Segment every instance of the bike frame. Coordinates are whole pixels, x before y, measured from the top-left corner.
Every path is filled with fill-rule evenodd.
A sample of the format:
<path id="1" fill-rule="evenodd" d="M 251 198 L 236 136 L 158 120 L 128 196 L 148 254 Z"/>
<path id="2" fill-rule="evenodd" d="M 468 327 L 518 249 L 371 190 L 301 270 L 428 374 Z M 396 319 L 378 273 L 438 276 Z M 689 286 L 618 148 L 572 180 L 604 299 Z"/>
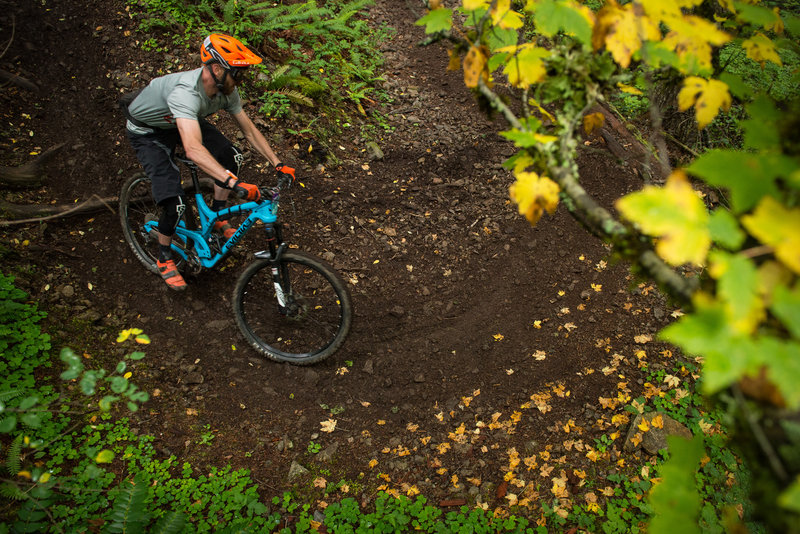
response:
<path id="1" fill-rule="evenodd" d="M 175 158 L 189 167 L 195 189 L 194 197 L 200 220 L 200 229 L 194 230 L 187 227 L 185 217 L 180 218 L 173 237 L 172 250 L 188 261 L 191 259 L 187 253 L 186 249 L 193 249 L 196 254 L 196 259 L 204 269 L 214 267 L 235 246 L 258 220 L 266 224 L 268 237 L 272 238 L 270 244 L 270 250 L 257 253 L 256 256 L 277 260 L 280 256 L 281 249 L 285 249 L 285 244 L 281 243 L 279 249 L 274 251 L 275 235 L 280 232 L 276 227 L 278 204 L 278 198 L 264 199 L 259 202 L 252 201 L 237 205 L 215 212 L 206 203 L 202 196 L 196 165 L 189 160 Z M 214 223 L 229 216 L 249 212 L 249 214 L 236 231 L 220 248 L 219 252 L 213 253 L 209 244 Z M 158 220 L 145 222 L 144 228 L 146 232 L 158 229 Z M 175 245 L 175 237 L 179 238 L 187 245 L 185 249 Z"/>

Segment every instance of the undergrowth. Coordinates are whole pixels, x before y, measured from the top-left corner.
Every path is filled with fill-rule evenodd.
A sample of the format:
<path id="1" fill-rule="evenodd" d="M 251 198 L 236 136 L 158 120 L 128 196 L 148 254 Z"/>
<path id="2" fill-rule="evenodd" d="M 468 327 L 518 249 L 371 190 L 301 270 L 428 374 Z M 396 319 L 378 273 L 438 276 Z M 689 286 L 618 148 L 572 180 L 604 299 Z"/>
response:
<path id="1" fill-rule="evenodd" d="M 133 414 L 148 397 L 129 382 L 145 355 L 134 350 L 109 373 L 101 369 L 84 369 L 82 359 L 66 348 L 59 356 L 66 368 L 61 377 L 66 387 L 57 388 L 39 372 L 51 366 L 49 337 L 38 325 L 45 316 L 13 282 L 13 278 L 0 275 L 0 344 L 4 378 L 0 383 L 0 435 L 2 439 L 2 497 L 0 532 L 75 532 L 90 529 L 106 532 L 314 532 L 323 524 L 332 532 L 357 533 L 414 531 L 427 532 L 498 532 L 541 533 L 565 531 L 572 526 L 594 532 L 642 532 L 653 511 L 646 496 L 663 473 L 665 456 L 652 459 L 642 468 L 621 468 L 606 478 L 616 486 L 608 487 L 601 505 L 589 502 L 565 508 L 559 499 L 542 500 L 540 517 L 526 519 L 526 510 L 516 507 L 498 512 L 476 506 L 447 511 L 428 503 L 425 497 L 375 491 L 357 482 L 341 481 L 321 488 L 302 478 L 294 483 L 294 489 L 272 497 L 270 507 L 247 469 L 211 466 L 201 469 L 177 457 L 159 458 L 153 445 L 153 436 L 138 433 L 116 402 L 122 400 Z M 702 437 L 705 460 L 696 472 L 695 488 L 704 503 L 700 514 L 706 532 L 724 532 L 728 515 L 749 513 L 737 503 L 746 503 L 748 475 L 728 446 L 719 414 L 709 414 L 693 389 L 696 367 L 690 362 L 677 362 L 674 369 L 651 372 L 647 382 L 659 383 L 667 377 L 683 377 L 681 385 L 662 395 L 646 395 L 629 401 L 630 413 L 658 412 L 674 418 Z M 119 345 L 147 345 L 150 339 L 138 329 L 128 329 L 117 338 Z M 366 506 L 345 493 L 354 492 L 377 495 L 374 502 Z M 616 436 L 602 436 L 595 445 L 601 454 L 613 445 Z M 215 438 L 208 428 L 199 439 L 208 443 Z M 333 501 L 321 513 L 320 500 Z"/>
<path id="2" fill-rule="evenodd" d="M 328 1 L 319 6 L 315 0 L 289 4 L 245 0 L 205 0 L 191 4 L 178 0 L 129 0 L 139 20 L 139 29 L 144 38 L 143 48 L 163 52 L 177 45 L 194 52 L 204 37 L 213 32 L 224 32 L 235 36 L 266 58 L 242 90 L 258 100 L 259 113 L 267 117 L 311 125 L 306 130 L 295 128 L 297 135 L 324 140 L 340 131 L 343 123 L 364 125 L 364 136 L 370 136 L 372 126 L 381 126 L 380 103 L 388 99 L 380 87 L 383 59 L 378 45 L 392 34 L 388 27 L 371 28 L 361 14 L 375 2 L 371 0 L 344 0 Z"/>

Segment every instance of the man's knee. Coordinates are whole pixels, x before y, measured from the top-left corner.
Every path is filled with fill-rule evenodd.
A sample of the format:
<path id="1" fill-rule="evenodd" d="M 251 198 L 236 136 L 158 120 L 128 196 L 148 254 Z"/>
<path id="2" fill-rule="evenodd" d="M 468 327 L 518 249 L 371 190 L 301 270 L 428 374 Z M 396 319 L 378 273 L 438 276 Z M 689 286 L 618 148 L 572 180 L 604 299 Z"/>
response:
<path id="1" fill-rule="evenodd" d="M 159 203 L 162 208 L 162 214 L 159 220 L 159 233 L 166 236 L 172 236 L 179 221 L 185 210 L 186 206 L 181 196 L 175 196 L 166 199 Z"/>
<path id="2" fill-rule="evenodd" d="M 243 153 L 235 146 L 231 144 L 224 149 L 218 160 L 225 168 L 229 170 L 237 176 L 239 176 L 243 162 Z"/>

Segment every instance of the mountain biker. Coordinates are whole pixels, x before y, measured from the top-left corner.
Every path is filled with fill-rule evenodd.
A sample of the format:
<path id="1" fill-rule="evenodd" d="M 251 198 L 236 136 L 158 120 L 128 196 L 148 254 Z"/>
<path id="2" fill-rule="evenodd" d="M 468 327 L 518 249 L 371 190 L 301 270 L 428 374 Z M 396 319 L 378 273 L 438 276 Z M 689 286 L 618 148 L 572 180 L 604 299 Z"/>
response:
<path id="1" fill-rule="evenodd" d="M 172 158 L 177 144 L 181 142 L 187 156 L 215 181 L 212 209 L 218 211 L 224 208 L 231 190 L 247 200 L 260 200 L 258 186 L 239 181 L 237 177 L 242 161 L 242 153 L 214 126 L 204 118 L 222 109 L 230 114 L 251 145 L 280 172 L 295 180 L 295 170 L 281 163 L 266 139 L 243 110 L 237 86 L 241 84 L 249 67 L 263 60 L 234 37 L 222 34 L 212 34 L 205 39 L 200 49 L 203 66 L 194 70 L 170 74 L 154 79 L 142 90 L 120 101 L 127 118 L 127 135 L 140 163 L 151 180 L 154 199 L 163 209 L 158 225 L 159 256 L 156 264 L 160 274 L 170 288 L 176 290 L 186 290 L 186 282 L 176 268 L 169 245 L 185 206 L 179 170 Z M 218 221 L 213 228 L 229 239 L 236 231 L 227 221 Z"/>

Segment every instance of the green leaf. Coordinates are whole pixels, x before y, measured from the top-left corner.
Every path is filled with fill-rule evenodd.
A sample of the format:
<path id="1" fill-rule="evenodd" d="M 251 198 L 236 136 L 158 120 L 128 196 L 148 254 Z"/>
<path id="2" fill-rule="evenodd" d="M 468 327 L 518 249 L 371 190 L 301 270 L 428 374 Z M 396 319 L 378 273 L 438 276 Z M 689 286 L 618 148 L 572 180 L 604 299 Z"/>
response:
<path id="1" fill-rule="evenodd" d="M 740 227 L 736 218 L 726 208 L 719 208 L 711 214 L 709 221 L 709 230 L 713 241 L 730 250 L 738 250 L 741 246 L 746 238 L 746 233 Z"/>
<path id="2" fill-rule="evenodd" d="M 111 390 L 115 393 L 119 394 L 123 393 L 127 390 L 128 386 L 128 380 L 123 377 L 119 376 L 114 376 L 109 379 L 111 386 Z"/>
<path id="3" fill-rule="evenodd" d="M 37 404 L 39 400 L 38 396 L 29 396 L 22 400 L 19 405 L 18 409 L 23 411 L 28 410 Z"/>
<path id="4" fill-rule="evenodd" d="M 677 68 L 681 63 L 679 56 L 667 45 L 660 41 L 648 41 L 643 44 L 644 54 L 648 59 L 648 63 L 655 68 L 659 68 L 663 65 L 669 66 Z"/>
<path id="5" fill-rule="evenodd" d="M 39 428 L 41 425 L 41 420 L 39 415 L 35 413 L 29 413 L 23 414 L 20 418 L 21 422 L 29 427 L 34 428 Z"/>
<path id="6" fill-rule="evenodd" d="M 415 25 L 424 26 L 426 34 L 435 33 L 442 31 L 449 31 L 452 27 L 452 10 L 447 8 L 438 8 L 431 11 L 415 22 Z"/>
<path id="7" fill-rule="evenodd" d="M 503 29 L 496 26 L 487 37 L 486 41 L 491 51 L 496 50 L 504 47 L 516 45 L 518 41 L 518 31 L 511 29 Z"/>
<path id="8" fill-rule="evenodd" d="M 537 30 L 544 35 L 551 37 L 562 31 L 577 38 L 583 45 L 587 46 L 591 45 L 592 28 L 589 22 L 577 8 L 575 4 L 554 0 L 544 0 L 534 4 L 535 20 Z"/>
<path id="9" fill-rule="evenodd" d="M 704 357 L 703 369 L 704 373 L 702 385 L 705 393 L 713 394 L 734 382 L 747 372 L 755 370 L 760 360 L 750 337 L 735 333 L 731 328 L 727 313 L 720 302 L 699 302 L 695 311 L 662 330 L 658 337 L 681 347 L 688 354 Z"/>
<path id="10" fill-rule="evenodd" d="M 764 317 L 764 303 L 761 297 L 757 268 L 751 259 L 739 254 L 732 254 L 721 251 L 715 251 L 710 255 L 711 265 L 710 274 L 718 280 L 717 294 L 724 304 L 729 320 L 731 329 L 735 332 L 745 334 L 751 334 Z"/>
<path id="11" fill-rule="evenodd" d="M 791 34 L 796 36 L 800 36 L 800 17 L 792 16 L 785 16 L 784 19 L 785 29 Z"/>
<path id="12" fill-rule="evenodd" d="M 112 462 L 114 458 L 114 452 L 108 449 L 103 449 L 96 455 L 94 459 L 96 463 L 108 463 Z"/>
<path id="13" fill-rule="evenodd" d="M 800 513 L 800 475 L 795 480 L 779 497 L 778 501 L 781 507 L 788 509 L 797 513 Z"/>
<path id="14" fill-rule="evenodd" d="M 79 383 L 82 391 L 85 395 L 89 396 L 95 394 L 96 382 L 96 377 L 95 372 L 89 371 L 84 374 Z"/>
<path id="15" fill-rule="evenodd" d="M 111 408 L 113 403 L 119 399 L 119 396 L 107 395 L 102 398 L 98 403 L 99 408 L 104 411 L 109 411 Z"/>
<path id="16" fill-rule="evenodd" d="M 137 352 L 132 352 L 128 357 L 129 359 L 134 360 L 140 360 L 144 358 L 145 357 L 145 353 L 144 352 L 136 351 Z"/>
<path id="17" fill-rule="evenodd" d="M 69 367 L 65 371 L 61 373 L 60 378 L 63 380 L 71 380 L 77 378 L 83 370 L 84 366 L 79 357 L 69 348 L 63 348 L 60 354 L 60 359 Z"/>
<path id="18" fill-rule="evenodd" d="M 779 153 L 781 147 L 780 130 L 777 124 L 781 119 L 781 113 L 775 106 L 766 96 L 762 95 L 746 107 L 750 118 L 741 122 L 745 132 L 745 146 L 759 150 L 771 150 Z"/>
<path id="19" fill-rule="evenodd" d="M 753 89 L 746 83 L 742 77 L 728 72 L 722 72 L 719 77 L 720 81 L 724 82 L 728 86 L 731 93 L 736 97 L 743 100 L 749 99 L 753 93 Z"/>
<path id="20" fill-rule="evenodd" d="M 698 465 L 705 452 L 703 445 L 703 436 L 699 435 L 690 440 L 671 435 L 667 439 L 670 457 L 661 467 L 660 472 L 662 481 L 651 490 L 649 499 L 654 511 L 654 516 L 647 529 L 648 534 L 672 534 L 677 531 L 683 534 L 701 533 L 697 520 L 702 502 L 696 487 L 695 477 Z"/>
<path id="21" fill-rule="evenodd" d="M 0 433 L 9 433 L 14 430 L 16 426 L 17 420 L 16 416 L 12 415 L 0 420 Z"/>
<path id="22" fill-rule="evenodd" d="M 774 292 L 772 301 L 771 310 L 781 321 L 790 332 L 795 339 L 800 339 L 800 283 L 792 290 L 784 286 L 777 286 Z"/>
<path id="23" fill-rule="evenodd" d="M 777 195 L 777 189 L 774 182 L 780 174 L 780 170 L 774 167 L 771 157 L 731 150 L 710 150 L 698 158 L 686 169 L 692 174 L 702 178 L 712 185 L 729 188 L 731 194 L 732 206 L 735 213 L 747 211 L 758 203 L 761 198 L 766 195 Z"/>
<path id="24" fill-rule="evenodd" d="M 800 343 L 787 341 L 770 337 L 760 337 L 754 349 L 763 355 L 764 362 L 767 366 L 767 373 L 770 380 L 776 385 L 790 409 L 797 409 L 800 405 L 800 391 L 797 387 L 797 378 L 800 374 Z"/>
<path id="25" fill-rule="evenodd" d="M 119 361 L 114 372 L 122 374 L 126 370 L 127 366 L 125 362 L 123 361 Z"/>
<path id="26" fill-rule="evenodd" d="M 770 9 L 765 7 L 747 4 L 743 2 L 734 2 L 737 15 L 737 19 L 752 23 L 752 24 L 763 27 L 774 24 L 780 20 L 780 17 Z"/>

